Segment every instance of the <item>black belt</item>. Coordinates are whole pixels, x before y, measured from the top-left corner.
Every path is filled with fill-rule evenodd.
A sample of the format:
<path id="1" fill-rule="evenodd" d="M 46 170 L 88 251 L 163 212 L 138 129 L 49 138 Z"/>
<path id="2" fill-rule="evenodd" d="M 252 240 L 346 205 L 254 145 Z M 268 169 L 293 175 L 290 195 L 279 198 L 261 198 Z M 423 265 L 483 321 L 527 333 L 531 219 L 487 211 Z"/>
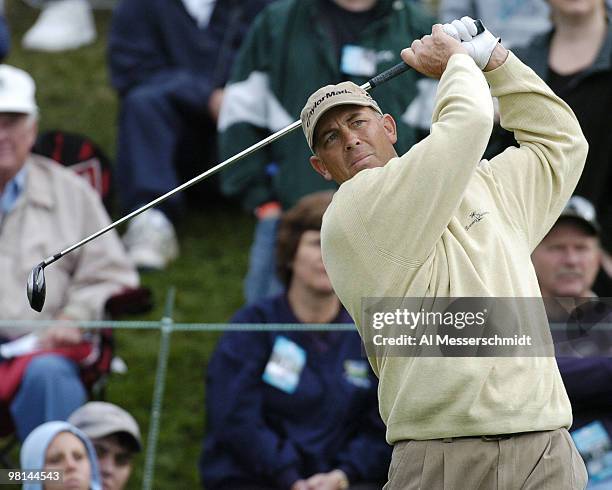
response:
<path id="1" fill-rule="evenodd" d="M 439 439 L 443 442 L 447 443 L 451 443 L 457 440 L 470 439 L 480 439 L 484 441 L 496 441 L 503 440 L 522 435 L 536 433 L 534 432 L 520 432 L 518 433 L 499 434 L 493 435 L 484 435 L 464 436 L 443 438 Z"/>

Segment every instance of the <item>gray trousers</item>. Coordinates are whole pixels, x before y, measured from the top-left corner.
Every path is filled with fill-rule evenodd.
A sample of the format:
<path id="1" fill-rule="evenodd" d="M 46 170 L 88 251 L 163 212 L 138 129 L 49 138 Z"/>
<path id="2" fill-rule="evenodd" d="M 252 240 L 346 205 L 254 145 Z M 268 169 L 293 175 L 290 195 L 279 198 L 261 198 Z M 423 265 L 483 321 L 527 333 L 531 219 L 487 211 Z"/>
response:
<path id="1" fill-rule="evenodd" d="M 446 439 L 401 441 L 394 446 L 388 481 L 383 490 L 569 490 L 584 490 L 588 478 L 584 463 L 566 429 L 527 433 L 507 437 L 495 438 L 470 437 Z"/>

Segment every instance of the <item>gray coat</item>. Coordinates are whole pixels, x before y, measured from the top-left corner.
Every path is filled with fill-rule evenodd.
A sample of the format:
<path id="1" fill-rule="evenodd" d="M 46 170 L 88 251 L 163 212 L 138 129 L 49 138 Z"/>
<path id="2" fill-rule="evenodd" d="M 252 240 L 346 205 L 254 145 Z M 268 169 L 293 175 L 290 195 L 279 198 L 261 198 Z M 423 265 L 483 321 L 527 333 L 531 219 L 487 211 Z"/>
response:
<path id="1" fill-rule="evenodd" d="M 6 215 L 0 231 L 0 320 L 52 319 L 61 313 L 78 320 L 96 320 L 102 317 L 105 302 L 112 295 L 127 287 L 138 286 L 138 275 L 129 261 L 117 234 L 114 230 L 71 253 L 45 270 L 47 289 L 47 295 L 44 309 L 40 314 L 31 309 L 27 301 L 25 285 L 29 273 L 33 267 L 45 258 L 82 239 L 108 224 L 110 220 L 96 192 L 82 179 L 69 170 L 43 157 L 32 155 L 26 163 L 28 167 L 25 187 L 14 208 Z M 0 334 L 12 338 L 32 331 L 31 326 L 7 329 L 0 329 Z"/>

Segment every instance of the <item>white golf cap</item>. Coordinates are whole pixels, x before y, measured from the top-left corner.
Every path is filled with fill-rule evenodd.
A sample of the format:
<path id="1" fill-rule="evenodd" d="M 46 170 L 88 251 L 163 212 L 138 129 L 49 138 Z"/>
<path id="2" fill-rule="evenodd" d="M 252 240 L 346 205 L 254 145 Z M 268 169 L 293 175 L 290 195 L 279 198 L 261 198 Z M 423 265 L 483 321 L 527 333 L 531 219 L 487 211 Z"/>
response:
<path id="1" fill-rule="evenodd" d="M 38 110 L 35 99 L 35 83 L 32 77 L 25 71 L 9 65 L 0 64 L 0 113 L 13 113 L 36 114 Z"/>

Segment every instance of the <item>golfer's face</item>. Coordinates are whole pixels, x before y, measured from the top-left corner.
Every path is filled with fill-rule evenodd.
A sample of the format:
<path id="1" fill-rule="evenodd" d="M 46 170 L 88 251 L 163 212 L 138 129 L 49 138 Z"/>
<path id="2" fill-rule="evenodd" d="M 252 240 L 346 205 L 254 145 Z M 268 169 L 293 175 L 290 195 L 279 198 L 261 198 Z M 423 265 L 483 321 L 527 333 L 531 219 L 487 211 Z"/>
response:
<path id="1" fill-rule="evenodd" d="M 316 170 L 327 179 L 341 183 L 349 179 L 364 169 L 384 166 L 388 161 L 396 155 L 393 146 L 397 139 L 395 122 L 391 116 L 387 115 L 382 116 L 371 108 L 352 105 L 346 105 L 333 108 L 326 112 L 317 123 L 314 140 L 315 156 L 311 157 L 311 163 Z"/>

